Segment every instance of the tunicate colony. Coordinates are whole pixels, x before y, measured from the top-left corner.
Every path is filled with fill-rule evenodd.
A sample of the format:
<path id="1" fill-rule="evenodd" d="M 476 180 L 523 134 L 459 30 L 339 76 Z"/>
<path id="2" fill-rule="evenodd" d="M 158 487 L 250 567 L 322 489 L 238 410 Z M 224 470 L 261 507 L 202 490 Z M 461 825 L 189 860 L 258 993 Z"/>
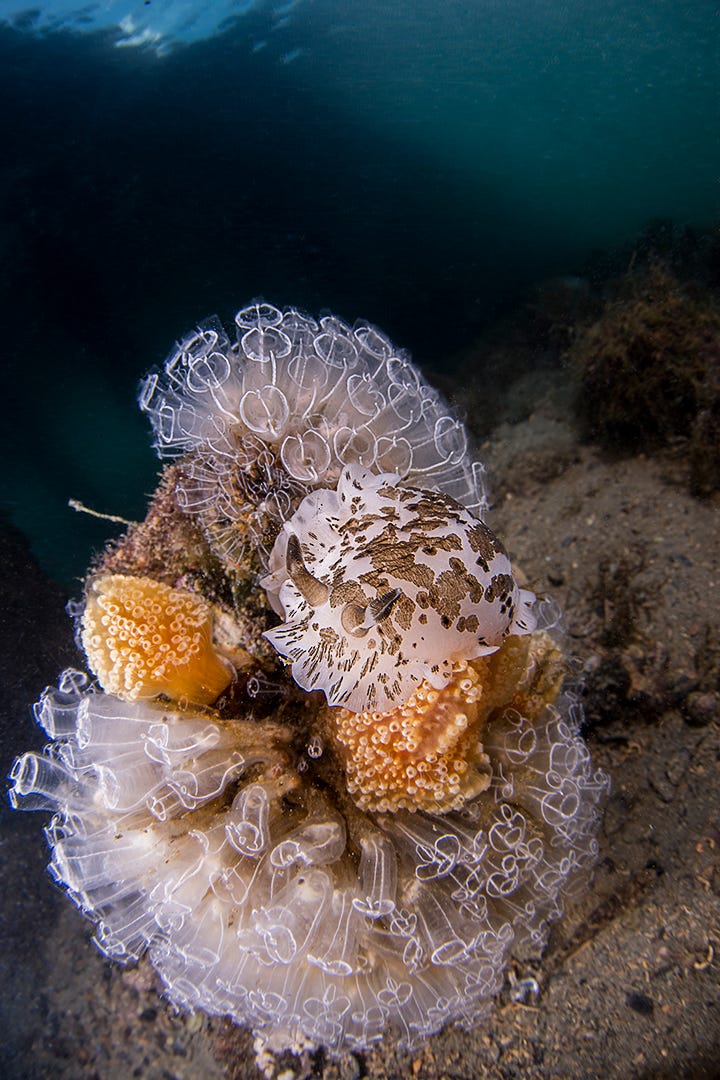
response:
<path id="1" fill-rule="evenodd" d="M 486 506 L 482 467 L 470 459 L 465 428 L 405 355 L 375 328 L 255 303 L 237 313 L 234 343 L 214 319 L 179 343 L 162 368 L 144 380 L 139 403 L 151 419 L 158 453 L 170 460 L 147 518 L 105 552 L 89 574 L 77 625 L 90 673 L 69 669 L 36 705 L 36 718 L 51 740 L 42 754 L 26 753 L 13 766 L 11 800 L 17 808 L 50 810 L 51 874 L 95 925 L 95 941 L 107 956 L 126 963 L 147 953 L 173 1003 L 246 1023 L 269 1050 L 325 1045 L 331 1052 L 367 1048 L 387 1033 L 409 1050 L 450 1021 L 470 1028 L 488 1014 L 510 956 L 539 953 L 566 897 L 584 885 L 596 858 L 599 812 L 610 782 L 590 761 L 550 607 L 521 586 L 503 546 L 481 519 Z"/>

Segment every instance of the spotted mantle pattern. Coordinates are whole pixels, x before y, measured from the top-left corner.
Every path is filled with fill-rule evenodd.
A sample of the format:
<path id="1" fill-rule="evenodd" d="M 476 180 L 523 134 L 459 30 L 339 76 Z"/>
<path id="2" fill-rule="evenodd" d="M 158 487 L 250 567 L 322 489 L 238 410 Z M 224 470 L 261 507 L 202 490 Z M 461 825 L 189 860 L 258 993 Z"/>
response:
<path id="1" fill-rule="evenodd" d="M 449 683 L 455 663 L 495 652 L 509 634 L 525 634 L 534 629 L 533 594 L 518 587 L 505 549 L 487 526 L 449 495 L 402 486 L 394 474 L 375 474 L 358 466 L 346 466 L 335 490 L 321 489 L 308 495 L 280 533 L 271 555 L 270 572 L 263 582 L 284 623 L 266 634 L 276 649 L 292 664 L 293 677 L 305 690 L 322 689 L 331 705 L 341 705 L 353 711 L 386 710 L 404 704 L 424 679 L 439 690 Z"/>

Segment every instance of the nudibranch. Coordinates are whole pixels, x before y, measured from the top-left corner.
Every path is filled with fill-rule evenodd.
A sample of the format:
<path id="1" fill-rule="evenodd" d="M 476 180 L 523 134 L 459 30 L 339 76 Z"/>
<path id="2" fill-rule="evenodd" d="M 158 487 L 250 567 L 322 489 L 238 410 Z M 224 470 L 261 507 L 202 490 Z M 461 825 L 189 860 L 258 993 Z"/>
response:
<path id="1" fill-rule="evenodd" d="M 36 718 L 50 739 L 44 753 L 26 753 L 13 764 L 11 802 L 19 808 L 50 810 L 51 873 L 95 925 L 95 941 L 106 955 L 124 963 L 147 954 L 173 1004 L 246 1023 L 270 1051 L 323 1045 L 332 1053 L 369 1047 L 387 1034 L 411 1050 L 448 1022 L 470 1028 L 488 1014 L 511 955 L 538 954 L 567 897 L 583 885 L 597 857 L 597 828 L 610 781 L 592 765 L 551 609 L 523 587 L 502 545 L 482 520 L 486 502 L 481 466 L 469 458 L 466 429 L 406 356 L 376 329 L 256 303 L 238 311 L 234 343 L 215 319 L 188 336 L 143 384 L 139 403 L 151 418 L 160 455 L 170 457 L 146 518 L 104 552 L 88 576 L 78 630 L 90 673 L 69 669 L 36 705 Z"/>
<path id="2" fill-rule="evenodd" d="M 286 622 L 265 635 L 282 655 L 291 660 L 294 680 L 306 690 L 323 689 L 330 705 L 341 705 L 354 712 L 387 711 L 403 705 L 423 681 L 442 690 L 452 678 L 454 664 L 494 652 L 510 634 L 528 634 L 534 627 L 533 594 L 517 587 L 506 552 L 488 527 L 447 494 L 400 485 L 398 475 L 373 473 L 355 464 L 344 467 L 335 491 L 321 489 L 308 495 L 281 531 L 270 555 L 270 573 L 263 581 L 273 608 L 282 610 Z"/>

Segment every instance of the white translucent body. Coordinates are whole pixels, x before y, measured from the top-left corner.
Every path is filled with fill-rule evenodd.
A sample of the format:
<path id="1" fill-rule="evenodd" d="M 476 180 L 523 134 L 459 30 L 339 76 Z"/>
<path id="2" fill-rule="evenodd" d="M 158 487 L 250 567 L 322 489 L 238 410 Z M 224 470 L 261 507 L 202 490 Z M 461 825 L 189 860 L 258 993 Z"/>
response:
<path id="1" fill-rule="evenodd" d="M 491 789 L 457 813 L 440 816 L 404 812 L 370 821 L 359 839 L 359 866 L 348 857 L 346 827 L 336 809 L 316 792 L 306 816 L 287 815 L 270 784 L 244 779 L 243 768 L 264 758 L 262 750 L 244 758 L 233 744 L 232 728 L 203 715 L 170 711 L 149 702 L 129 704 L 91 689 L 82 673 L 70 671 L 40 701 L 36 716 L 52 740 L 43 754 L 24 754 L 13 766 L 11 800 L 16 807 L 54 812 L 47 834 L 52 849 L 51 872 L 94 923 L 98 946 L 115 960 L 129 961 L 147 951 L 175 1005 L 232 1016 L 277 1049 L 309 1042 L 337 1050 L 368 1047 L 389 1030 L 402 1047 L 414 1048 L 448 1021 L 470 1026 L 486 1014 L 500 986 L 509 952 L 536 951 L 544 944 L 549 923 L 595 859 L 598 807 L 608 788 L 607 777 L 592 770 L 587 750 L 572 724 L 550 707 L 534 725 L 510 709 L 488 727 L 484 741 L 494 769 Z"/>
<path id="2" fill-rule="evenodd" d="M 247 527 L 253 543 L 261 540 L 264 526 L 288 520 L 305 493 L 319 487 L 335 487 L 344 465 L 357 464 L 375 472 L 395 473 L 408 484 L 449 494 L 479 516 L 487 505 L 482 466 L 469 457 L 466 428 L 408 358 L 374 327 L 359 324 L 353 329 L 332 315 L 315 320 L 291 308 L 283 310 L 260 302 L 238 311 L 236 343 L 231 343 L 217 319 L 180 341 L 160 372 L 151 373 L 143 383 L 139 406 L 151 417 L 157 451 L 164 457 L 194 452 L 179 487 L 179 502 L 206 526 L 230 525 L 229 531 L 214 539 L 232 559 L 247 542 Z M 242 535 L 231 531 L 235 523 L 243 524 Z"/>

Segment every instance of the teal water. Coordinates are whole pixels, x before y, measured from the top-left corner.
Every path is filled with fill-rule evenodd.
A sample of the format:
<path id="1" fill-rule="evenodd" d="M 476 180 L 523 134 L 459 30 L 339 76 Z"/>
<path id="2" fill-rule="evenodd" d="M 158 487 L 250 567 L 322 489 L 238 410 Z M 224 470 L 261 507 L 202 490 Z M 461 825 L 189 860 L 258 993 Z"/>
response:
<path id="1" fill-rule="evenodd" d="M 605 1 L 560 4 L 519 0 L 433 3 L 323 3 L 194 5 L 199 18 L 175 25 L 162 4 L 163 34 L 133 48 L 113 21 L 123 4 L 85 6 L 84 22 L 58 0 L 19 20 L 20 5 L 0 2 L 0 91 L 5 106 L 0 117 L 0 291 L 7 390 L 2 498 L 5 514 L 25 532 L 44 568 L 74 592 L 94 548 L 118 528 L 69 511 L 68 498 L 129 518 L 140 517 L 157 468 L 134 400 L 137 381 L 194 321 L 214 311 L 226 318 L 252 296 L 374 321 L 424 363 L 439 368 L 493 320 L 521 303 L 530 284 L 556 274 L 582 274 L 592 252 L 630 244 L 648 222 L 662 217 L 681 230 L 711 226 L 720 219 L 719 39 L 716 3 Z M 126 5 L 137 21 L 153 5 Z"/>

